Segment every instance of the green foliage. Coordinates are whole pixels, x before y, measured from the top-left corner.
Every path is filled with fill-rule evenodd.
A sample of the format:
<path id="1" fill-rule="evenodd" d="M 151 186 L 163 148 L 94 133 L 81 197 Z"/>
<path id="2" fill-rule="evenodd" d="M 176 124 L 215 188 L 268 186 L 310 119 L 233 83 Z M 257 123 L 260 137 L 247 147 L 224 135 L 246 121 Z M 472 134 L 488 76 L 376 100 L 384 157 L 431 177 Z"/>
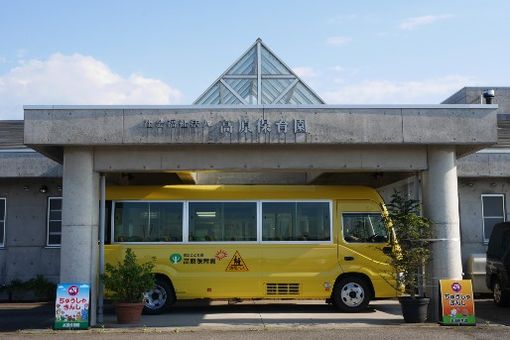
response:
<path id="1" fill-rule="evenodd" d="M 26 282 L 28 289 L 32 290 L 38 298 L 53 300 L 55 299 L 56 291 L 56 284 L 49 281 L 42 275 L 38 274 L 36 277 L 31 279 Z"/>
<path id="2" fill-rule="evenodd" d="M 432 235 L 431 221 L 420 215 L 420 205 L 418 201 L 406 198 L 399 192 L 395 191 L 392 196 L 390 203 L 386 206 L 389 213 L 385 217 L 387 224 L 392 226 L 395 233 L 397 244 L 395 248 L 399 250 L 392 253 L 391 259 L 391 263 L 397 275 L 397 283 L 400 287 L 404 287 L 405 293 L 414 298 L 419 286 L 419 276 L 423 271 L 424 265 L 430 258 L 431 253 L 429 247 L 430 239 Z"/>
<path id="3" fill-rule="evenodd" d="M 9 284 L 0 287 L 0 292 L 7 292 L 9 297 L 9 301 L 13 301 L 13 294 L 20 294 L 27 293 L 31 291 L 34 292 L 35 297 L 39 300 L 46 301 L 50 301 L 55 299 L 56 289 L 56 284 L 50 281 L 40 274 L 39 274 L 34 278 L 24 281 L 17 279 L 12 280 Z"/>
<path id="4" fill-rule="evenodd" d="M 105 274 L 101 275 L 101 280 L 103 280 L 106 289 L 112 292 L 112 298 L 117 301 L 131 303 L 138 303 L 143 301 L 143 293 L 148 290 L 154 287 L 155 279 L 153 272 L 155 258 L 150 262 L 139 264 L 134 253 L 131 248 L 127 248 L 123 262 L 118 262 L 116 266 L 109 264 L 105 264 Z"/>
<path id="5" fill-rule="evenodd" d="M 25 289 L 25 282 L 19 279 L 14 279 L 8 284 L 2 287 L 0 290 L 1 291 L 15 292 L 24 290 Z"/>

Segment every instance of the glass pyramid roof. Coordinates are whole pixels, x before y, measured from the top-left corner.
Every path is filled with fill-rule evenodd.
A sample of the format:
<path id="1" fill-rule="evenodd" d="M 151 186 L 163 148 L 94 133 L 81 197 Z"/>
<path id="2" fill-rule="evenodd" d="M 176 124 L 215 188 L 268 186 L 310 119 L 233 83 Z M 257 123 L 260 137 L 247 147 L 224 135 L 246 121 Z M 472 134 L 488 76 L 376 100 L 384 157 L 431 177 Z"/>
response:
<path id="1" fill-rule="evenodd" d="M 263 43 L 261 39 L 257 39 L 255 43 L 209 87 L 193 104 L 198 105 L 232 104 L 237 105 L 288 104 L 325 104 L 323 100 L 311 89 L 280 59 Z"/>

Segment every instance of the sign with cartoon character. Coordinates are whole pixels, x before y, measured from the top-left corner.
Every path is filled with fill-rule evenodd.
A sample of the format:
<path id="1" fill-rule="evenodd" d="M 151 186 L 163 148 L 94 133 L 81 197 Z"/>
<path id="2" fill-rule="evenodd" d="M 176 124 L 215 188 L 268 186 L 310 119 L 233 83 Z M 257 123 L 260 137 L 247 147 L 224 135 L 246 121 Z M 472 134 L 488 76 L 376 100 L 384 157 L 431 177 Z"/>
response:
<path id="1" fill-rule="evenodd" d="M 55 306 L 55 318 L 54 329 L 88 329 L 89 327 L 90 286 L 88 284 L 72 283 L 60 283 L 57 287 L 56 301 Z"/>
<path id="2" fill-rule="evenodd" d="M 474 306 L 473 292 L 471 280 L 440 280 L 441 309 L 442 313 L 440 323 L 444 325 L 476 325 Z"/>

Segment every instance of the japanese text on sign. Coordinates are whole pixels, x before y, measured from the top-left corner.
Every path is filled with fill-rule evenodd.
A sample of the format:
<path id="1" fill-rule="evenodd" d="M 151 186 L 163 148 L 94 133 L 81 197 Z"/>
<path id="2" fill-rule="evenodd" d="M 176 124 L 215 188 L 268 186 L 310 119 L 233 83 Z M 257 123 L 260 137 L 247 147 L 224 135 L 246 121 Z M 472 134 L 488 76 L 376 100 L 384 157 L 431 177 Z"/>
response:
<path id="1" fill-rule="evenodd" d="M 176 119 L 166 120 L 161 119 L 159 120 L 144 120 L 144 128 L 154 128 L 161 129 L 165 128 L 176 129 L 180 128 L 185 129 L 189 128 L 194 129 L 199 128 L 206 125 L 205 123 L 197 120 L 174 120 Z"/>
<path id="2" fill-rule="evenodd" d="M 247 119 L 241 119 L 237 121 L 225 120 L 221 120 L 218 125 L 220 134 L 225 135 L 229 135 L 236 132 L 240 134 L 256 133 L 260 135 L 270 134 L 272 132 L 279 134 L 286 134 L 290 132 L 297 134 L 304 134 L 308 133 L 305 119 L 295 119 L 290 122 L 280 119 L 276 121 L 261 118 L 255 121 L 251 121 Z M 168 120 L 160 119 L 158 120 L 144 120 L 143 125 L 146 129 L 170 129 L 174 130 L 181 129 L 195 129 L 208 127 L 209 125 L 206 121 L 192 120 L 180 120 L 172 119 Z"/>
<path id="3" fill-rule="evenodd" d="M 286 134 L 290 131 L 289 123 L 281 119 L 275 122 L 272 122 L 267 119 L 259 119 L 253 123 L 248 120 L 239 120 L 238 122 L 226 120 L 222 120 L 219 125 L 221 134 L 230 134 L 234 133 L 235 129 L 234 127 L 236 123 L 238 127 L 237 131 L 241 134 L 246 134 L 255 132 L 259 134 L 268 134 L 275 131 L 278 134 Z M 306 121 L 303 119 L 293 119 L 293 127 L 292 131 L 294 134 L 307 133 Z"/>
<path id="4" fill-rule="evenodd" d="M 89 313 L 90 285 L 75 283 L 77 284 L 62 283 L 57 286 L 57 294 L 55 304 L 55 320 L 54 329 L 87 329 L 89 325 Z"/>
<path id="5" fill-rule="evenodd" d="M 440 280 L 441 307 L 442 313 L 440 323 L 446 325 L 475 325 L 476 322 L 474 306 L 472 285 L 470 280 Z"/>

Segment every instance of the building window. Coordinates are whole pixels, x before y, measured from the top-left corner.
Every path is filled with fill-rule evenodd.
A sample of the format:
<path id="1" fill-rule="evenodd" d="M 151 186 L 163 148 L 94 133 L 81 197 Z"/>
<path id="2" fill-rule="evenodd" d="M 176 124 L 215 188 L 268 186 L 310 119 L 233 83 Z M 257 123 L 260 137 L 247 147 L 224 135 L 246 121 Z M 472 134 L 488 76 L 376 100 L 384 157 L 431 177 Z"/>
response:
<path id="1" fill-rule="evenodd" d="M 49 197 L 48 200 L 47 228 L 47 246 L 61 246 L 62 215 L 62 197 Z"/>
<path id="2" fill-rule="evenodd" d="M 482 212 L 483 232 L 484 242 L 488 242 L 492 231 L 495 224 L 505 221 L 505 211 L 504 194 L 485 194 L 481 196 L 482 202 Z"/>
<path id="3" fill-rule="evenodd" d="M 262 241 L 330 241 L 331 237 L 330 228 L 331 230 L 330 204 L 327 202 L 262 202 Z"/>
<path id="4" fill-rule="evenodd" d="M 6 213 L 6 199 L 4 198 L 0 198 L 0 247 L 4 247 L 5 243 L 5 231 Z"/>
<path id="5" fill-rule="evenodd" d="M 189 240 L 192 242 L 224 242 L 257 241 L 257 206 L 256 202 L 189 202 Z"/>

